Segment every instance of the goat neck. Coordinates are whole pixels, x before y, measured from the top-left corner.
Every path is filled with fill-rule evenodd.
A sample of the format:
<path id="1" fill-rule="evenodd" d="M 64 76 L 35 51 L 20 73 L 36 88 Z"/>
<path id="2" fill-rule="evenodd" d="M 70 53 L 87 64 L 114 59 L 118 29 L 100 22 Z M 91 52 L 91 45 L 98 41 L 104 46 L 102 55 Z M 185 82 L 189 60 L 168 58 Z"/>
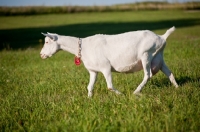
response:
<path id="1" fill-rule="evenodd" d="M 67 36 L 60 36 L 59 35 L 58 40 L 57 42 L 60 47 L 61 50 L 67 51 L 75 55 L 78 55 L 78 51 L 79 45 L 78 46 L 79 38 Z"/>

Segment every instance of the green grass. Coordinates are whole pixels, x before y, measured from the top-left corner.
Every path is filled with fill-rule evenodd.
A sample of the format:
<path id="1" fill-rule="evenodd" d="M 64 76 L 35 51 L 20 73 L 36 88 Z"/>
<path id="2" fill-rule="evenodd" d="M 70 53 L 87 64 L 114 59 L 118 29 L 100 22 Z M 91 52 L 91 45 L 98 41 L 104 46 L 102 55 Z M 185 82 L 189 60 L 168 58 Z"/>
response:
<path id="1" fill-rule="evenodd" d="M 119 131 L 125 132 L 128 131 L 150 131 L 157 132 L 161 131 L 172 132 L 180 131 L 187 132 L 200 130 L 200 56 L 200 19 L 199 12 L 171 11 L 142 11 L 140 12 L 83 13 L 78 14 L 29 16 L 25 17 L 21 16 L 11 17 L 0 17 L 0 32 L 2 49 L 8 49 L 12 48 L 14 50 L 4 50 L 0 51 L 0 131 L 7 131 L 83 131 L 87 132 L 92 131 L 112 132 Z M 62 51 L 47 60 L 42 60 L 39 55 L 41 44 L 44 38 L 39 32 L 54 32 L 67 35 L 83 37 L 97 33 L 104 33 L 113 34 L 132 30 L 149 29 L 161 34 L 167 29 L 173 25 L 178 28 L 168 39 L 168 44 L 165 49 L 164 56 L 166 63 L 173 72 L 180 87 L 176 89 L 172 86 L 168 79 L 160 72 L 150 80 L 144 88 L 141 97 L 134 96 L 133 92 L 143 79 L 143 71 L 132 74 L 125 74 L 113 73 L 113 85 L 125 95 L 118 95 L 107 90 L 105 80 L 101 73 L 99 75 L 94 90 L 94 97 L 90 99 L 87 96 L 87 85 L 89 81 L 89 74 L 82 64 L 78 67 L 74 65 L 73 59 L 73 55 Z M 6 45 L 11 47 L 2 47 Z"/>

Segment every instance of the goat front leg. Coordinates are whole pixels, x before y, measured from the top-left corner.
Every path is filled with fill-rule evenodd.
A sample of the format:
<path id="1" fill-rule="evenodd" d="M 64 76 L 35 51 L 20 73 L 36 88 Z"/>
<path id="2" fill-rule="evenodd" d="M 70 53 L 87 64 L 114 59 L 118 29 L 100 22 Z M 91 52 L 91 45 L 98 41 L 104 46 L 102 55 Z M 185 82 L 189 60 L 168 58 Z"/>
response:
<path id="1" fill-rule="evenodd" d="M 97 74 L 97 72 L 91 71 L 89 71 L 90 76 L 90 80 L 87 88 L 88 90 L 88 97 L 92 97 L 93 93 L 92 91 L 93 91 L 94 84 L 96 80 Z"/>
<path id="2" fill-rule="evenodd" d="M 112 80 L 111 70 L 105 70 L 103 73 L 104 76 L 106 80 L 107 86 L 109 90 L 115 92 L 117 94 L 121 94 L 121 92 L 120 92 L 116 89 L 113 87 Z"/>

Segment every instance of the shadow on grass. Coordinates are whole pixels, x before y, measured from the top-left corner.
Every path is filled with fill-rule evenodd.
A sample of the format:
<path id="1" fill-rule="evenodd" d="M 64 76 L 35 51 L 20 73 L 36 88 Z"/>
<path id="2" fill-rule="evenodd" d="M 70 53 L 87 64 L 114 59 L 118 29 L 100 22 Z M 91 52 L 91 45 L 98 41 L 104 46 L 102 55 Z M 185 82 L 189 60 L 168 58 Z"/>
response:
<path id="1" fill-rule="evenodd" d="M 26 28 L 18 29 L 4 30 L 0 30 L 0 37 L 1 35 L 0 44 L 0 50 L 5 49 L 11 49 L 15 50 L 20 49 L 25 49 L 29 47 L 36 47 L 43 44 L 43 40 L 44 38 L 41 34 L 41 32 L 50 32 L 69 36 L 84 37 L 85 37 L 96 34 L 116 34 L 125 32 L 129 31 L 142 30 L 146 30 L 146 29 L 150 30 L 167 29 L 173 26 L 176 26 L 176 28 L 182 27 L 186 27 L 196 25 L 200 25 L 200 19 L 180 19 L 178 20 L 170 20 L 154 22 L 147 22 L 143 21 L 137 22 L 124 22 L 116 23 L 108 22 L 81 24 L 68 25 L 56 26 L 45 27 L 35 28 Z"/>
<path id="2" fill-rule="evenodd" d="M 191 83 L 200 82 L 200 77 L 194 78 L 187 76 L 182 76 L 178 78 L 176 78 L 177 83 L 179 86 L 179 87 L 183 86 L 188 83 Z M 173 85 L 167 77 L 157 80 L 151 80 L 151 82 L 154 86 L 162 88 L 164 86 L 166 86 Z"/>
<path id="3" fill-rule="evenodd" d="M 178 82 L 179 86 L 181 86 L 187 83 L 198 82 L 200 82 L 200 77 L 194 78 L 192 78 L 188 76 L 183 76 L 177 79 L 177 84 Z"/>

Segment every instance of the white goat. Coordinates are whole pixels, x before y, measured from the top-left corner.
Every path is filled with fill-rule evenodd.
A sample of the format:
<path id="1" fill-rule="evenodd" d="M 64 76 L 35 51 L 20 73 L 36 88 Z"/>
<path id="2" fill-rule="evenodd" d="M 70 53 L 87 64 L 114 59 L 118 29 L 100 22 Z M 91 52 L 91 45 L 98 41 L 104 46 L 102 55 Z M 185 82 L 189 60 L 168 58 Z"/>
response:
<path id="1" fill-rule="evenodd" d="M 80 39 L 75 37 L 66 36 L 62 36 L 57 34 L 49 33 L 46 34 L 42 33 L 45 37 L 45 43 L 42 49 L 40 54 L 42 59 L 50 57 L 59 50 L 64 50 L 69 52 L 75 55 L 80 57 L 88 71 L 90 75 L 90 79 L 88 87 L 88 96 L 91 97 L 92 95 L 93 88 L 98 72 L 102 72 L 106 80 L 108 89 L 117 93 L 117 94 L 121 94 L 118 90 L 113 87 L 112 80 L 111 71 L 118 72 L 132 73 L 137 71 L 144 70 L 144 77 L 141 83 L 134 92 L 134 94 L 140 93 L 143 87 L 151 77 L 157 73 L 160 69 L 177 88 L 178 86 L 173 75 L 166 65 L 163 59 L 163 51 L 165 47 L 167 38 L 175 29 L 175 27 L 171 27 L 164 35 L 157 35 L 149 30 L 129 32 L 115 35 L 101 35 L 101 34 L 88 37 Z"/>

